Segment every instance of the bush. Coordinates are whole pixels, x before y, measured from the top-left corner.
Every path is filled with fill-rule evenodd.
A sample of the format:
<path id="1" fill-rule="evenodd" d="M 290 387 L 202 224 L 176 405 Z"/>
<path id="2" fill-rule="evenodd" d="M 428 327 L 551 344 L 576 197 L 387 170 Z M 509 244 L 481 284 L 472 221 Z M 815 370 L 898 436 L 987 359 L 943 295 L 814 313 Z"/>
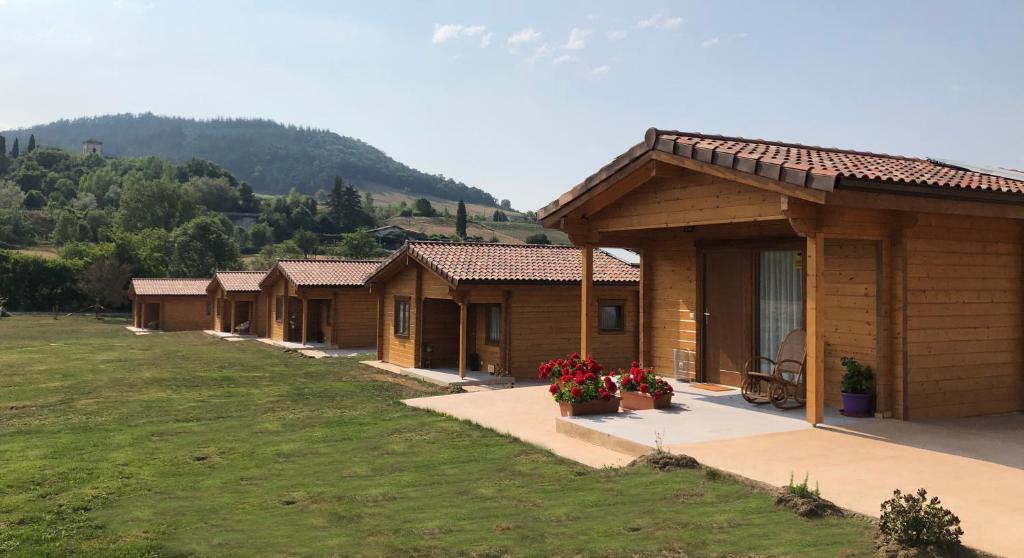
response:
<path id="1" fill-rule="evenodd" d="M 867 394 L 871 392 L 871 383 L 873 379 L 873 374 L 870 367 L 864 365 L 854 358 L 845 356 L 841 358 L 841 363 L 846 370 L 841 381 L 841 392 L 851 394 Z"/>
<path id="2" fill-rule="evenodd" d="M 612 374 L 618 376 L 618 386 L 623 391 L 638 392 L 655 397 L 660 397 L 667 394 L 670 395 L 673 393 L 673 387 L 666 381 L 658 377 L 652 368 L 641 368 L 635 361 L 628 372 L 621 370 Z"/>
<path id="3" fill-rule="evenodd" d="M 902 494 L 899 490 L 895 490 L 892 498 L 882 503 L 879 525 L 881 533 L 895 542 L 904 546 L 914 548 L 922 548 L 933 546 L 947 550 L 960 545 L 960 538 L 963 534 L 958 517 L 941 505 L 941 501 L 936 497 L 928 499 L 926 490 L 920 487 L 916 494 Z"/>
<path id="4" fill-rule="evenodd" d="M 536 233 L 538 234 L 533 234 L 527 237 L 524 241 L 528 244 L 532 244 L 549 245 L 552 243 L 545 233 Z"/>

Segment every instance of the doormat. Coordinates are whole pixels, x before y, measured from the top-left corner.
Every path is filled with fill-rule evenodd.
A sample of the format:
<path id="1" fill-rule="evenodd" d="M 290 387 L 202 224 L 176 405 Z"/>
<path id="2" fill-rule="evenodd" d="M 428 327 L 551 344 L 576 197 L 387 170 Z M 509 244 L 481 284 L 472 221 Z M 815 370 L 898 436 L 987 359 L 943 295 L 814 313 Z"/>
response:
<path id="1" fill-rule="evenodd" d="M 730 391 L 736 389 L 732 387 L 717 384 L 705 383 L 691 383 L 689 387 L 715 392 L 719 392 Z"/>

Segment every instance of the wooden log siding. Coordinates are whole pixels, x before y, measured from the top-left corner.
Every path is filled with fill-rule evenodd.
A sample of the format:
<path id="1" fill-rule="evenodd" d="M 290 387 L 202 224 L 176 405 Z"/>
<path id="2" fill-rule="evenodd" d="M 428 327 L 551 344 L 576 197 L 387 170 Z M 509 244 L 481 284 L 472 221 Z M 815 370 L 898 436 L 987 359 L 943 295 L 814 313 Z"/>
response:
<path id="1" fill-rule="evenodd" d="M 908 231 L 906 268 L 908 400 L 911 418 L 970 416 L 1024 410 L 1024 363 L 1022 357 L 1022 226 L 1019 221 L 920 214 L 917 225 Z"/>
<path id="2" fill-rule="evenodd" d="M 380 286 L 383 298 L 383 343 L 382 360 L 401 366 L 411 367 L 416 365 L 415 358 L 415 341 L 418 337 L 415 298 L 418 293 L 417 282 L 417 267 L 414 263 Z M 396 336 L 394 332 L 395 308 L 395 297 L 409 297 L 410 301 L 409 332 L 408 338 Z"/>
<path id="3" fill-rule="evenodd" d="M 724 179 L 687 170 L 680 178 L 655 178 L 643 184 L 614 203 L 589 218 L 587 224 L 593 230 L 606 231 L 656 228 L 783 219 L 779 194 L 757 189 Z"/>

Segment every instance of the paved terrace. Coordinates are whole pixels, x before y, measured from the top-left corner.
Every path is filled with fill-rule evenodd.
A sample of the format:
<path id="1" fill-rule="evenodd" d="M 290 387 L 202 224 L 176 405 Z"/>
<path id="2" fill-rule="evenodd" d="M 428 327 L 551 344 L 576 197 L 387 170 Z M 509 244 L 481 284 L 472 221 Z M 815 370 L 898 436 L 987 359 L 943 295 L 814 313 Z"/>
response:
<path id="1" fill-rule="evenodd" d="M 802 411 L 783 412 L 745 404 L 736 392 L 713 393 L 682 386 L 677 391 L 673 410 L 624 412 L 609 416 L 562 419 L 543 385 L 406 400 L 406 404 L 468 420 L 547 449 L 559 455 L 593 467 L 622 466 L 638 455 L 652 450 L 659 439 L 667 451 L 691 455 L 706 465 L 772 485 L 785 485 L 793 475 L 800 479 L 807 473 L 811 483 L 819 483 L 823 495 L 845 508 L 876 517 L 881 503 L 897 488 L 907 492 L 923 486 L 961 517 L 967 545 L 1002 556 L 1024 556 L 1024 537 L 1019 536 L 1024 498 L 1024 414 L 916 422 L 868 419 L 849 419 L 833 414 L 826 415 L 826 425 L 814 428 L 804 423 Z"/>

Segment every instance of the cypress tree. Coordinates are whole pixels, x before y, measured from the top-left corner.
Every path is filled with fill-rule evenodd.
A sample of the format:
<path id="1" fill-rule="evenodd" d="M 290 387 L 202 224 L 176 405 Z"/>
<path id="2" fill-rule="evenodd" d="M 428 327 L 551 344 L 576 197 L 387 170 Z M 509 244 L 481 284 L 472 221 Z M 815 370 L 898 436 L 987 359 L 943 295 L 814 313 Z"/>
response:
<path id="1" fill-rule="evenodd" d="M 467 237 L 467 214 L 464 202 L 460 200 L 457 205 L 456 222 L 456 235 L 464 239 Z"/>
<path id="2" fill-rule="evenodd" d="M 0 158 L 5 157 L 6 157 L 7 153 L 6 146 L 6 138 L 2 135 L 0 135 Z"/>
<path id="3" fill-rule="evenodd" d="M 12 145 L 11 152 L 11 158 L 16 158 L 20 155 L 19 141 L 17 137 L 15 137 Z"/>
<path id="4" fill-rule="evenodd" d="M 30 137 L 28 143 L 26 152 L 29 153 L 33 151 L 36 147 L 36 141 L 34 137 L 34 134 L 30 134 Z"/>

